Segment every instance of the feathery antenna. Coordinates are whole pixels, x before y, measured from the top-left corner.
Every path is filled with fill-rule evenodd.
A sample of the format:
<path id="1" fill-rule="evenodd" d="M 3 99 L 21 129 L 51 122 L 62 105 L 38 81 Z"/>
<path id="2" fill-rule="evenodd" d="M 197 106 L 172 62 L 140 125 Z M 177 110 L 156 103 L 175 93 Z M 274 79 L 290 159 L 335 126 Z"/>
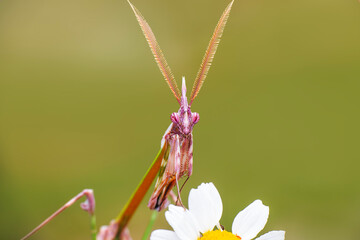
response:
<path id="1" fill-rule="evenodd" d="M 190 97 L 190 106 L 194 100 L 199 92 L 201 88 L 209 70 L 213 59 L 215 54 L 223 32 L 228 18 L 230 13 L 231 8 L 233 4 L 234 0 L 232 0 L 230 4 L 227 6 L 222 15 L 214 31 L 211 39 L 210 40 L 209 44 L 202 61 L 201 65 L 194 82 L 192 91 Z"/>
<path id="2" fill-rule="evenodd" d="M 138 9 L 137 10 L 133 4 L 128 0 L 127 0 L 131 7 L 136 17 L 145 37 L 150 47 L 158 66 L 169 86 L 174 95 L 179 103 L 180 105 L 181 99 L 180 101 L 181 96 L 180 92 L 178 88 L 174 77 L 169 66 L 168 66 L 167 62 L 153 33 L 150 27 Z"/>

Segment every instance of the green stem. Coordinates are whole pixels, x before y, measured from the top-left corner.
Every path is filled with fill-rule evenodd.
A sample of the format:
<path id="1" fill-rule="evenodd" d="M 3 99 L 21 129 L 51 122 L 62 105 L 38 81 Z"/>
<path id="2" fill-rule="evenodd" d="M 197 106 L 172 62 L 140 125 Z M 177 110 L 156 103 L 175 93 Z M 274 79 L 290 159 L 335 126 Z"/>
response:
<path id="1" fill-rule="evenodd" d="M 96 219 L 95 214 L 92 214 L 90 220 L 91 237 L 92 240 L 96 240 L 97 234 Z"/>
<path id="2" fill-rule="evenodd" d="M 164 145 L 160 150 L 157 155 L 153 162 L 149 168 L 141 181 L 131 196 L 127 203 L 118 216 L 115 221 L 116 221 L 117 229 L 116 238 L 118 238 L 123 230 L 127 225 L 134 213 L 138 207 L 142 200 L 152 183 L 154 179 L 158 174 L 159 168 L 160 170 L 162 160 L 164 155 L 168 154 L 169 149 L 166 141 Z"/>
<path id="3" fill-rule="evenodd" d="M 158 213 L 157 211 L 153 211 L 151 216 L 150 219 L 149 223 L 143 235 L 142 240 L 146 240 L 149 239 L 150 234 L 153 226 L 157 217 Z"/>

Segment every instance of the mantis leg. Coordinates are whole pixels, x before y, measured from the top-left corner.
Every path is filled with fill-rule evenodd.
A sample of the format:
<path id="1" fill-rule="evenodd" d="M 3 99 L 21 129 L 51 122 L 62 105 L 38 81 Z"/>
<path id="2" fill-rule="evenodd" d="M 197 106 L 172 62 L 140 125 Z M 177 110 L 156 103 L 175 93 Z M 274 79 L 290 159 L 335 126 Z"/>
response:
<path id="1" fill-rule="evenodd" d="M 180 205 L 185 208 L 182 202 L 180 194 L 181 191 L 179 187 L 179 179 L 181 176 L 182 175 L 181 170 L 181 158 L 180 145 L 180 141 L 178 135 L 176 135 L 175 150 L 175 174 L 176 178 L 175 178 L 177 190 L 177 199 L 175 203 L 176 205 Z"/>
<path id="2" fill-rule="evenodd" d="M 190 176 L 187 176 L 187 177 L 182 185 L 180 189 L 180 194 L 182 190 L 188 180 L 189 180 Z"/>
<path id="3" fill-rule="evenodd" d="M 175 204 L 175 205 L 179 205 L 183 207 L 185 210 L 185 207 L 182 202 L 180 193 L 181 191 L 179 187 L 178 178 L 176 178 L 177 194 L 177 198 Z"/>

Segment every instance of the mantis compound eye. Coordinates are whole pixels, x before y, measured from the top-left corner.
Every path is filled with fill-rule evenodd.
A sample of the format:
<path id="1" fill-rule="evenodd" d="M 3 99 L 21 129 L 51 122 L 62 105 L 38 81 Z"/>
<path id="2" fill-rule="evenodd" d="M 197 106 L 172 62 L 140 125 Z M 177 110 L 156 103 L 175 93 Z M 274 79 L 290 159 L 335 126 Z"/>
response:
<path id="1" fill-rule="evenodd" d="M 170 118 L 173 123 L 179 123 L 179 117 L 178 113 L 172 113 L 170 117 Z"/>
<path id="2" fill-rule="evenodd" d="M 196 124 L 199 120 L 199 114 L 195 112 L 193 113 L 192 114 L 192 120 L 193 124 Z"/>

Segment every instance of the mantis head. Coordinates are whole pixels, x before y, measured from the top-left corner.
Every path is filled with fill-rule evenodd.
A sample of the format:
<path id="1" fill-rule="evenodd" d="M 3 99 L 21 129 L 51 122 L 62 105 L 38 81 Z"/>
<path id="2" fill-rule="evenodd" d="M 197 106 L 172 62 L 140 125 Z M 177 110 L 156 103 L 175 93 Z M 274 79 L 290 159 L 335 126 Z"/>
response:
<path id="1" fill-rule="evenodd" d="M 195 112 L 191 112 L 191 107 L 188 103 L 188 101 L 186 95 L 186 88 L 185 77 L 183 77 L 182 80 L 182 94 L 180 104 L 180 108 L 178 112 L 176 112 L 172 113 L 170 118 L 173 123 L 177 126 L 181 133 L 185 135 L 187 135 L 191 133 L 194 125 L 199 121 L 199 114 Z"/>

